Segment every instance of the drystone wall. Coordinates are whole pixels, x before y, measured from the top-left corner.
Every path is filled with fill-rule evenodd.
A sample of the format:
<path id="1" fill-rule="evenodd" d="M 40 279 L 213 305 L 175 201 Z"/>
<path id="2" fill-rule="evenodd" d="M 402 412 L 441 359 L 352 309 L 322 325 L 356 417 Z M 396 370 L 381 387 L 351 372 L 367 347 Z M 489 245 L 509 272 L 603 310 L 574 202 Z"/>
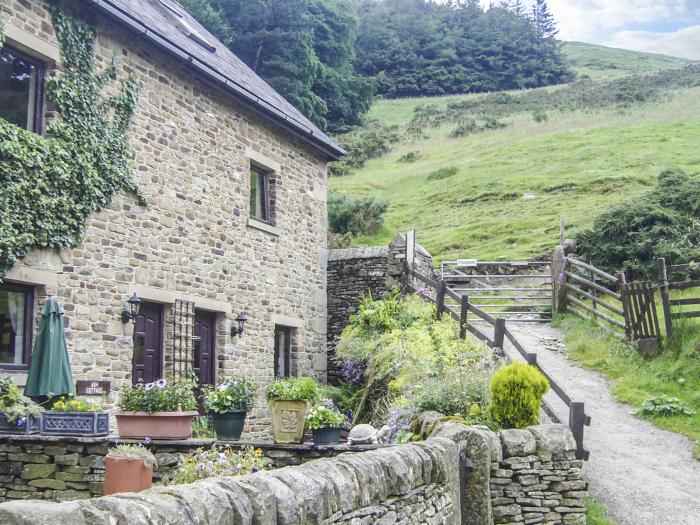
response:
<path id="1" fill-rule="evenodd" d="M 61 501 L 90 498 L 102 494 L 105 469 L 104 458 L 109 448 L 123 441 L 109 437 L 89 438 L 38 436 L 0 436 L 0 501 L 23 499 L 39 499 Z M 245 447 L 261 448 L 272 469 L 301 464 L 316 459 L 335 456 L 347 452 L 359 452 L 376 449 L 379 445 L 357 445 L 350 447 L 342 445 L 314 446 L 310 444 L 294 445 L 279 445 L 266 441 L 243 441 L 239 442 L 219 442 L 217 445 L 239 450 Z M 183 456 L 199 448 L 208 448 L 215 444 L 214 439 L 191 439 L 180 441 L 156 441 L 149 445 L 159 464 L 152 477 L 156 483 L 173 472 Z"/>
<path id="2" fill-rule="evenodd" d="M 57 503 L 44 501 L 8 502 L 0 504 L 0 523 L 26 524 L 49 523 L 56 525 L 111 525 L 246 524 L 255 523 L 263 525 L 288 524 L 373 524 L 416 523 L 453 525 L 460 523 L 458 446 L 449 439 L 433 438 L 420 443 L 384 448 L 357 454 L 344 454 L 332 459 L 319 459 L 304 464 L 237 478 L 212 478 L 188 485 L 159 487 L 137 494 L 125 494 L 88 500 Z"/>
<path id="3" fill-rule="evenodd" d="M 327 268 L 327 297 L 328 317 L 327 321 L 328 339 L 328 382 L 337 383 L 342 377 L 342 371 L 335 352 L 337 342 L 351 315 L 355 313 L 362 297 L 368 294 L 378 298 L 410 284 L 415 288 L 421 287 L 418 283 L 409 283 L 404 271 L 404 264 L 406 248 L 406 240 L 404 235 L 398 235 L 389 246 L 381 246 L 330 250 Z M 416 248 L 415 267 L 421 274 L 433 277 L 432 256 L 425 249 L 417 244 Z"/>

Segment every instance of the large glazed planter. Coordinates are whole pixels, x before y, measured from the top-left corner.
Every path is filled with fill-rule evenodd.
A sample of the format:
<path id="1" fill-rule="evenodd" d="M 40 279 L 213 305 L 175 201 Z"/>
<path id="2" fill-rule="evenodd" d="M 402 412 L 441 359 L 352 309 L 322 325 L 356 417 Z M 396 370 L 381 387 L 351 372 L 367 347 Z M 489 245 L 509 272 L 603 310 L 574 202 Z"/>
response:
<path id="1" fill-rule="evenodd" d="M 40 431 L 42 435 L 91 436 L 103 436 L 109 434 L 109 415 L 104 412 L 66 412 L 48 411 L 42 413 Z"/>
<path id="2" fill-rule="evenodd" d="M 315 445 L 325 445 L 336 444 L 340 442 L 341 434 L 341 430 L 340 426 L 335 428 L 326 428 L 314 429 L 312 430 L 313 436 L 313 441 Z"/>
<path id="3" fill-rule="evenodd" d="M 273 400 L 269 402 L 272 413 L 272 422 L 274 441 L 279 444 L 296 444 L 301 443 L 304 433 L 305 419 L 309 403 L 305 400 Z"/>
<path id="4" fill-rule="evenodd" d="M 118 433 L 121 438 L 130 439 L 142 439 L 146 438 L 157 439 L 188 439 L 191 435 L 193 418 L 199 414 L 195 411 L 187 412 L 120 412 L 116 413 Z"/>
<path id="5" fill-rule="evenodd" d="M 40 430 L 40 418 L 35 418 L 31 416 L 27 416 L 22 424 L 18 426 L 17 422 L 9 422 L 4 414 L 0 413 L 0 434 L 38 434 Z"/>
<path id="6" fill-rule="evenodd" d="M 146 464 L 144 458 L 136 458 L 113 456 L 107 455 L 105 459 L 105 464 L 106 470 L 103 490 L 105 496 L 123 492 L 138 492 L 152 488 L 153 466 Z"/>
<path id="7" fill-rule="evenodd" d="M 217 439 L 221 441 L 239 441 L 245 425 L 246 411 L 235 411 L 222 414 L 212 414 L 212 420 Z"/>

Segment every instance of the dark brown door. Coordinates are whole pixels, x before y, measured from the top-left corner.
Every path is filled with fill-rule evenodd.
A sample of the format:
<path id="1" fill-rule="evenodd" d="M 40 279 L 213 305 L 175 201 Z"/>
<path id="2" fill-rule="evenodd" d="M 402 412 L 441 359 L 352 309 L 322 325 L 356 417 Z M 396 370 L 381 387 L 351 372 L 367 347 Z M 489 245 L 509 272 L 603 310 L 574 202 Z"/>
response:
<path id="1" fill-rule="evenodd" d="M 143 302 L 140 308 L 139 314 L 135 320 L 132 380 L 135 385 L 140 380 L 146 383 L 152 382 L 162 377 L 162 352 L 163 330 L 163 307 L 159 304 Z"/>
<path id="2" fill-rule="evenodd" d="M 195 373 L 198 379 L 200 385 L 210 384 L 214 384 L 215 378 L 215 362 L 216 357 L 215 353 L 216 343 L 216 314 L 211 312 L 201 311 L 197 311 L 195 317 L 195 323 L 194 334 L 195 338 L 194 347 L 194 359 Z"/>

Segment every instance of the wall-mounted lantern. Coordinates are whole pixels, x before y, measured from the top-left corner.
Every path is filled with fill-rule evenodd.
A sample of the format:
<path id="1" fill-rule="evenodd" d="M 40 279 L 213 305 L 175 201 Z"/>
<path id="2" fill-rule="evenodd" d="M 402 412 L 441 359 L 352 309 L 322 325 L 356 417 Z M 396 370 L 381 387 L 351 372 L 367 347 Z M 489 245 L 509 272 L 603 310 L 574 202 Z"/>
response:
<path id="1" fill-rule="evenodd" d="M 141 304 L 141 298 L 134 293 L 128 300 L 128 310 L 126 309 L 122 312 L 121 319 L 122 317 L 122 322 L 126 324 L 130 321 L 135 321 L 136 317 L 138 316 Z"/>
<path id="2" fill-rule="evenodd" d="M 237 335 L 242 336 L 247 318 L 245 314 L 242 311 L 235 320 L 236 324 L 231 327 L 231 336 L 233 337 Z"/>

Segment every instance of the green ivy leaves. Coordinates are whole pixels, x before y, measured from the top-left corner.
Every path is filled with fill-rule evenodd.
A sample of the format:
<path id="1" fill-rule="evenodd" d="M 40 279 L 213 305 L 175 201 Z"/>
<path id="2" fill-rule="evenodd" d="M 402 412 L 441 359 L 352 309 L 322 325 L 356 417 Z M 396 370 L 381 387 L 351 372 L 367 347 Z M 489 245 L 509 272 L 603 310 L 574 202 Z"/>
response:
<path id="1" fill-rule="evenodd" d="M 138 102 L 139 85 L 133 74 L 121 82 L 117 93 L 109 98 L 102 95 L 103 89 L 117 78 L 117 67 L 115 61 L 103 71 L 97 71 L 94 61 L 95 26 L 83 17 L 67 14 L 54 2 L 51 13 L 54 28 L 60 44 L 64 73 L 47 79 L 47 98 L 55 105 L 58 116 L 49 124 L 47 137 L 28 132 L 0 118 L 0 278 L 33 247 L 63 248 L 77 245 L 82 237 L 89 214 L 104 208 L 119 190 L 133 192 L 143 204 L 144 198 L 130 177 L 132 166 L 127 132 Z M 4 40 L 0 26 L 0 48 Z"/>

